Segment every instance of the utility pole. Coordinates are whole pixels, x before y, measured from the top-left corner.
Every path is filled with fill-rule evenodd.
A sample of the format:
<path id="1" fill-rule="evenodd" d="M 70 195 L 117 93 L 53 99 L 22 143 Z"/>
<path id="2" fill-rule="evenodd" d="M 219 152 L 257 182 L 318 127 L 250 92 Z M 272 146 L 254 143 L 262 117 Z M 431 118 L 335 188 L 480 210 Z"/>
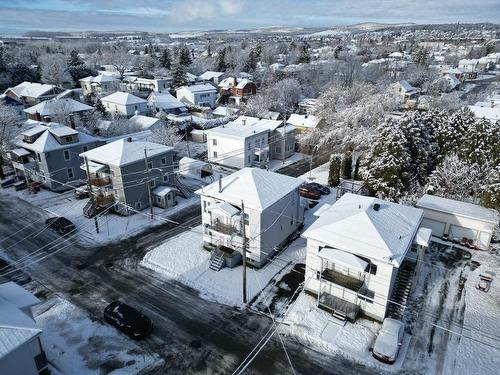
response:
<path id="1" fill-rule="evenodd" d="M 286 122 L 286 116 L 287 115 L 283 114 L 283 121 L 284 125 L 283 130 L 282 151 L 282 163 L 284 166 L 285 162 L 285 153 L 286 139 L 287 135 L 286 130 L 287 123 Z"/>
<path id="2" fill-rule="evenodd" d="M 146 172 L 147 177 L 146 184 L 148 191 L 149 202 L 150 208 L 150 214 L 152 220 L 154 218 L 153 209 L 152 190 L 151 192 L 150 178 L 148 162 L 147 155 L 147 151 L 145 147 L 144 150 L 144 156 L 145 160 Z"/>
<path id="3" fill-rule="evenodd" d="M 188 135 L 187 126 L 185 129 L 186 144 L 188 156 L 190 159 L 191 157 L 190 149 L 189 144 Z M 192 114 L 191 117 L 192 119 Z"/>
<path id="4" fill-rule="evenodd" d="M 246 238 L 245 217 L 244 204 L 242 200 L 241 205 L 241 227 L 243 239 L 242 243 L 243 243 L 242 247 L 243 265 L 243 303 L 246 304 L 247 302 L 247 290 L 246 269 L 246 260 L 247 242 Z"/>
<path id="5" fill-rule="evenodd" d="M 88 186 L 90 194 L 90 198 L 95 209 L 97 210 L 97 205 L 94 193 L 93 192 L 90 176 L 90 173 L 88 161 L 87 157 L 84 157 L 86 167 L 87 177 Z M 99 229 L 98 220 L 96 215 L 94 215 L 94 219 L 95 223 L 96 233 L 99 233 Z"/>

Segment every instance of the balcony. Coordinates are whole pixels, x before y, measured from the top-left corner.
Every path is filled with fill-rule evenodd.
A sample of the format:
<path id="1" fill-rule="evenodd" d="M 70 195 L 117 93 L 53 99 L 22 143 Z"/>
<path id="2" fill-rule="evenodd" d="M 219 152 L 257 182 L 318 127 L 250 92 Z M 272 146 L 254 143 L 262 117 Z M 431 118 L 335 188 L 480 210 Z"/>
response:
<path id="1" fill-rule="evenodd" d="M 342 298 L 335 296 L 329 293 L 323 289 L 320 294 L 318 300 L 319 306 L 334 313 L 338 317 L 344 319 L 346 318 L 352 320 L 353 322 L 356 318 L 359 310 L 359 306 Z"/>
<path id="2" fill-rule="evenodd" d="M 25 171 L 30 171 L 35 170 L 36 166 L 36 165 L 35 161 L 22 162 L 12 161 L 12 164 L 13 168 L 18 170 Z"/>
<path id="3" fill-rule="evenodd" d="M 330 269 L 324 269 L 321 274 L 321 278 L 326 281 L 340 286 L 347 289 L 351 290 L 355 292 L 359 292 L 364 284 L 364 278 L 359 278 L 359 276 L 352 275 L 346 274 Z"/>
<path id="4" fill-rule="evenodd" d="M 210 227 L 212 230 L 222 234 L 231 235 L 237 232 L 236 228 L 233 225 L 229 224 L 225 224 L 218 222 L 214 222 Z"/>
<path id="5" fill-rule="evenodd" d="M 93 186 L 97 187 L 101 187 L 106 186 L 111 184 L 111 180 L 110 177 L 93 177 L 95 178 L 90 178 L 90 184 Z"/>
<path id="6" fill-rule="evenodd" d="M 115 202 L 115 199 L 114 194 L 110 193 L 104 193 L 96 195 L 95 200 L 96 206 L 99 207 L 106 207 L 111 204 Z"/>

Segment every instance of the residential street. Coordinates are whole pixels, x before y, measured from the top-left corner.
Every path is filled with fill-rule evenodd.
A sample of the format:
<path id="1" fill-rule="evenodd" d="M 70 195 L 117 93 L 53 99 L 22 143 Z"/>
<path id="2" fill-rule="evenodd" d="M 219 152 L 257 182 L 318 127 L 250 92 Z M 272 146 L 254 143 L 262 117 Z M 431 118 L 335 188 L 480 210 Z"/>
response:
<path id="1" fill-rule="evenodd" d="M 184 228 L 170 224 L 164 224 L 132 238 L 101 247 L 83 248 L 73 243 L 61 251 L 60 240 L 54 248 L 46 247 L 41 251 L 54 254 L 38 263 L 30 265 L 24 270 L 47 295 L 56 294 L 86 310 L 93 319 L 102 320 L 102 309 L 113 300 L 120 299 L 142 310 L 155 321 L 155 329 L 151 337 L 138 344 L 151 353 L 157 353 L 165 360 L 165 366 L 157 373 L 231 373 L 253 348 L 273 323 L 268 317 L 247 311 L 241 311 L 200 298 L 196 291 L 173 281 L 168 282 L 156 278 L 152 272 L 137 265 L 147 251 L 164 240 L 181 232 Z M 38 233 L 43 226 L 43 220 L 23 230 L 32 221 L 43 217 L 43 213 L 37 207 L 18 199 L 14 202 L 0 192 L 0 238 L 5 239 L 0 245 L 9 257 L 14 261 L 41 248 L 52 241 L 59 236 L 48 230 Z M 373 373 L 373 371 L 339 357 L 327 357 L 311 349 L 306 348 L 283 337 L 296 373 L 355 374 Z M 280 343 L 275 336 L 249 368 L 249 373 L 267 374 L 292 372 Z M 173 219 L 182 222 L 186 227 L 200 224 L 199 207 L 185 209 Z M 27 276 L 17 272 L 7 277 L 21 282 Z"/>

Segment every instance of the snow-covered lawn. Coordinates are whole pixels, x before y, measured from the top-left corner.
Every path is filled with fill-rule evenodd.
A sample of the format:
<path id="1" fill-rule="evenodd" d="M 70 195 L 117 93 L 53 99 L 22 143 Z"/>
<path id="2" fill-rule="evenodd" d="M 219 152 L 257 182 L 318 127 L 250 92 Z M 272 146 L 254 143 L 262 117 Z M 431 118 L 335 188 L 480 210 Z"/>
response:
<path id="1" fill-rule="evenodd" d="M 224 268 L 218 272 L 209 269 L 210 252 L 203 250 L 201 226 L 191 230 L 187 231 L 168 240 L 161 245 L 148 252 L 141 262 L 142 266 L 152 269 L 164 277 L 177 280 L 198 290 L 203 298 L 234 306 L 244 306 L 242 298 L 242 266 L 238 266 L 232 269 Z M 293 243 L 281 254 L 262 268 L 258 270 L 249 268 L 247 274 L 247 292 L 249 302 L 273 279 L 279 279 L 281 275 L 288 273 L 295 263 L 305 262 L 305 249 L 303 242 L 298 242 L 299 246 Z"/>
<path id="2" fill-rule="evenodd" d="M 161 219 L 166 219 L 188 207 L 194 205 L 199 205 L 199 196 L 194 196 L 189 199 L 178 197 L 178 205 L 167 209 L 162 209 L 158 207 L 154 207 L 154 215 L 159 219 L 153 220 L 145 214 L 149 214 L 149 209 L 143 210 L 141 214 L 134 214 L 130 216 L 123 216 L 111 213 L 98 217 L 100 232 L 96 234 L 94 219 L 88 219 L 83 216 L 83 208 L 89 199 L 78 200 L 74 198 L 73 190 L 62 193 L 57 193 L 42 189 L 39 193 L 35 194 L 30 193 L 26 190 L 18 191 L 11 188 L 0 190 L 0 194 L 4 194 L 24 200 L 42 208 L 47 212 L 47 218 L 53 216 L 64 216 L 77 225 L 76 238 L 82 245 L 95 245 L 99 243 L 103 244 L 135 235 L 148 228 L 164 223 Z"/>
<path id="3" fill-rule="evenodd" d="M 329 167 L 329 162 L 326 163 L 321 165 L 311 170 L 311 172 L 308 172 L 298 177 L 308 181 L 315 182 L 325 185 L 329 184 L 328 183 Z"/>
<path id="4" fill-rule="evenodd" d="M 154 368 L 161 365 L 163 361 L 157 355 L 153 355 L 144 351 L 132 341 L 112 327 L 90 319 L 85 312 L 67 301 L 58 297 L 54 297 L 46 301 L 34 309 L 35 319 L 38 325 L 43 331 L 41 338 L 48 360 L 57 371 L 65 375 L 80 374 L 136 374 L 142 371 Z"/>
<path id="5" fill-rule="evenodd" d="M 290 158 L 285 159 L 285 163 L 281 160 L 274 159 L 269 161 L 269 170 L 271 171 L 275 171 L 298 162 L 304 159 L 308 159 L 309 157 L 310 156 L 303 154 L 295 152 L 292 156 L 288 157 Z"/>

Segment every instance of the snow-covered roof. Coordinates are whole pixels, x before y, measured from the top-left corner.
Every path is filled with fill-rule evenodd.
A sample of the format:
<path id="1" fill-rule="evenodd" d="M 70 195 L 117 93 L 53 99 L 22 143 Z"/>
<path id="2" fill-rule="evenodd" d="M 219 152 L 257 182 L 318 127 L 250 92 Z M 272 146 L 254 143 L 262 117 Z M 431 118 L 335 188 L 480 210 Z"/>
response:
<path id="1" fill-rule="evenodd" d="M 137 126 L 144 130 L 146 130 L 150 128 L 154 125 L 161 121 L 160 119 L 153 117 L 151 117 L 137 114 L 133 116 L 128 120 L 130 124 Z"/>
<path id="2" fill-rule="evenodd" d="M 170 109 L 181 108 L 185 108 L 186 104 L 176 98 L 168 92 L 152 92 L 148 98 L 148 103 L 152 106 L 156 106 L 166 110 Z"/>
<path id="3" fill-rule="evenodd" d="M 173 191 L 177 191 L 178 190 L 174 188 L 169 186 L 159 186 L 152 191 L 153 194 L 159 196 L 164 196 Z"/>
<path id="4" fill-rule="evenodd" d="M 20 96 L 37 98 L 44 95 L 56 87 L 56 86 L 48 84 L 36 83 L 29 82 L 25 81 L 13 87 L 8 89 L 15 93 L 16 96 L 21 97 Z"/>
<path id="5" fill-rule="evenodd" d="M 320 120 L 315 116 L 313 115 L 309 115 L 291 114 L 288 120 L 287 119 L 287 123 L 292 125 L 296 127 L 309 128 L 316 128 Z"/>
<path id="6" fill-rule="evenodd" d="M 15 144 L 20 147 L 36 152 L 47 152 L 86 144 L 99 141 L 99 139 L 84 133 L 78 132 L 62 124 L 54 123 L 45 124 L 41 123 L 34 126 L 34 127 L 23 132 L 16 138 Z M 59 143 L 55 136 L 59 137 L 69 135 L 73 135 L 78 133 L 78 141 L 73 143 L 63 144 Z M 32 136 L 40 134 L 33 143 L 24 142 L 24 136 Z"/>
<path id="7" fill-rule="evenodd" d="M 493 223 L 498 223 L 499 218 L 496 212 L 487 208 L 474 204 L 427 194 L 425 194 L 417 201 L 416 207 L 442 212 L 455 215 L 483 221 Z"/>
<path id="8" fill-rule="evenodd" d="M 144 161 L 144 150 L 146 149 L 148 157 L 152 157 L 172 151 L 172 147 L 146 141 L 134 141 L 130 142 L 126 139 L 121 139 L 80 154 L 81 157 L 87 157 L 88 159 L 99 163 L 121 167 L 133 163 L 140 161 Z"/>
<path id="9" fill-rule="evenodd" d="M 101 99 L 102 102 L 110 102 L 115 104 L 124 105 L 132 105 L 136 104 L 147 103 L 147 101 L 143 99 L 129 93 L 121 92 L 116 92 L 114 93 L 109 95 Z"/>
<path id="10" fill-rule="evenodd" d="M 228 117 L 226 116 L 232 116 L 237 114 L 241 111 L 237 108 L 232 108 L 230 107 L 218 106 L 212 113 L 215 115 Z"/>
<path id="11" fill-rule="evenodd" d="M 183 90 L 181 89 L 187 90 L 193 93 L 205 92 L 209 91 L 211 92 L 215 92 L 217 91 L 215 87 L 208 83 L 204 83 L 206 84 L 199 84 L 187 86 L 183 86 L 176 90 Z"/>
<path id="12" fill-rule="evenodd" d="M 253 83 L 250 78 L 242 78 L 228 77 L 221 81 L 218 85 L 221 88 L 227 89 L 232 87 L 243 88 L 248 84 Z M 236 86 L 235 83 L 235 79 L 236 81 Z"/>
<path id="13" fill-rule="evenodd" d="M 205 72 L 199 76 L 200 79 L 205 80 L 210 80 L 214 78 L 218 78 L 225 74 L 222 72 L 211 71 L 207 71 Z"/>
<path id="14" fill-rule="evenodd" d="M 33 306 L 41 302 L 39 299 L 19 285 L 13 282 L 8 282 L 0 284 L 0 297 L 12 304 L 16 307 L 20 309 Z"/>
<path id="15" fill-rule="evenodd" d="M 256 121 L 250 120 L 249 123 L 241 121 L 238 121 L 239 117 L 237 120 L 221 126 L 207 130 L 206 129 L 206 134 L 216 136 L 224 136 L 234 138 L 244 138 L 255 135 L 260 133 L 272 131 L 276 129 L 282 125 L 282 121 L 274 120 L 261 119 Z"/>
<path id="16" fill-rule="evenodd" d="M 243 200 L 245 207 L 257 210 L 263 210 L 278 201 L 290 192 L 298 188 L 304 182 L 300 179 L 296 178 L 264 170 L 259 168 L 244 168 L 222 179 L 222 192 L 219 192 L 219 182 L 217 181 L 195 192 L 199 195 L 208 196 L 239 206 Z"/>
<path id="17" fill-rule="evenodd" d="M 316 240 L 324 244 L 349 253 L 383 261 L 398 267 L 401 263 L 415 236 L 420 224 L 423 214 L 421 209 L 394 203 L 375 198 L 346 193 L 333 205 L 327 210 L 303 233 L 303 237 Z"/>
<path id="18" fill-rule="evenodd" d="M 104 75 L 105 74 L 101 74 L 97 76 L 91 76 L 80 79 L 80 81 L 92 83 L 96 83 L 98 84 L 106 82 L 117 82 L 120 80 L 119 79 L 113 76 L 108 74 Z"/>
<path id="19" fill-rule="evenodd" d="M 324 259 L 326 259 L 335 263 L 338 263 L 350 269 L 355 270 L 359 272 L 365 272 L 367 267 L 369 263 L 354 255 L 350 253 L 343 251 L 331 248 L 326 247 L 319 250 L 318 256 Z"/>
<path id="20" fill-rule="evenodd" d="M 17 157 L 21 157 L 30 155 L 30 152 L 23 148 L 18 148 L 16 149 L 10 150 L 9 152 L 17 156 Z"/>
<path id="21" fill-rule="evenodd" d="M 34 115 L 34 114 L 38 113 L 42 116 L 49 116 L 56 115 L 62 113 L 66 114 L 69 113 L 76 113 L 80 112 L 89 111 L 93 109 L 93 107 L 87 105 L 79 102 L 70 98 L 62 98 L 60 99 L 57 98 L 53 99 L 47 100 L 28 108 L 24 110 L 26 113 Z"/>
<path id="22" fill-rule="evenodd" d="M 406 92 L 412 92 L 416 91 L 416 88 L 414 87 L 405 80 L 401 80 L 400 79 L 399 84 L 403 89 Z"/>
<path id="23" fill-rule="evenodd" d="M 430 239 L 432 235 L 432 230 L 428 228 L 422 227 L 420 227 L 415 237 L 414 242 L 418 245 L 425 246 L 423 247 L 428 247 L 429 243 L 430 243 Z"/>
<path id="24" fill-rule="evenodd" d="M 500 108 L 498 107 L 493 107 L 479 106 L 473 105 L 475 106 L 468 106 L 468 107 L 474 114 L 477 118 L 484 118 L 491 121 L 495 121 L 500 120 Z"/>
<path id="25" fill-rule="evenodd" d="M 444 76 L 446 80 L 447 79 L 451 87 L 454 88 L 462 83 L 461 82 L 459 79 L 457 79 L 455 75 L 451 74 L 447 74 Z"/>
<path id="26" fill-rule="evenodd" d="M 208 211 L 220 210 L 230 217 L 232 217 L 239 214 L 240 210 L 229 203 L 227 202 L 222 202 L 208 207 L 207 210 Z"/>

